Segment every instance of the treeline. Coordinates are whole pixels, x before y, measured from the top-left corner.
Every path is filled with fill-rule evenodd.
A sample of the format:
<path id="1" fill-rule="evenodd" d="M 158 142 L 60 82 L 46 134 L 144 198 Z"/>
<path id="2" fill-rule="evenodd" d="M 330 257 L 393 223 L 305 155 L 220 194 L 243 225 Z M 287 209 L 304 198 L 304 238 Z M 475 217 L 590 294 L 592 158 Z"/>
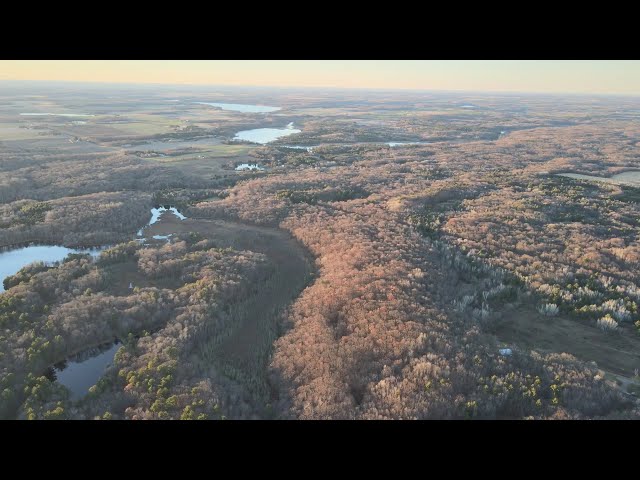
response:
<path id="1" fill-rule="evenodd" d="M 145 225 L 150 220 L 150 210 L 153 205 L 152 196 L 143 192 L 103 192 L 84 196 L 62 198 L 45 202 L 30 200 L 21 200 L 0 206 L 0 245 L 5 246 L 30 242 L 57 243 L 69 246 L 103 245 L 123 241 L 132 237 L 138 229 Z"/>
<path id="2" fill-rule="evenodd" d="M 127 190 L 150 192 L 167 188 L 205 188 L 209 186 L 206 180 L 195 175 L 191 175 L 181 170 L 159 165 L 149 164 L 133 156 L 113 154 L 100 156 L 88 155 L 69 159 L 52 156 L 35 165 L 23 166 L 16 164 L 14 169 L 4 171 L 0 183 L 0 202 L 7 203 L 21 199 L 31 199 L 44 201 L 57 198 L 86 195 L 101 192 L 109 192 Z"/>

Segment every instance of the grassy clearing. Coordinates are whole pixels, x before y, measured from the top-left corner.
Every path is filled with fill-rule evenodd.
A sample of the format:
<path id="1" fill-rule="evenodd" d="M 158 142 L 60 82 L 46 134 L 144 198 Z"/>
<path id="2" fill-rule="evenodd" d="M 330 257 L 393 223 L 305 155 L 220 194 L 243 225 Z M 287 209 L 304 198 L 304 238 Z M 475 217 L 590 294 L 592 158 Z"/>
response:
<path id="1" fill-rule="evenodd" d="M 107 125 L 117 129 L 126 135 L 145 135 L 143 136 L 168 133 L 173 131 L 173 127 L 177 126 L 181 123 L 174 121 L 172 122 L 166 119 L 162 122 L 146 122 L 142 121 L 138 122 L 120 123 L 107 124 Z"/>
<path id="2" fill-rule="evenodd" d="M 247 155 L 250 151 L 256 148 L 256 146 L 246 145 L 215 145 L 204 149 L 182 155 L 162 157 L 152 157 L 148 159 L 154 162 L 166 164 L 175 163 L 194 162 L 197 164 L 205 163 L 211 159 L 229 158 Z"/>
<path id="3" fill-rule="evenodd" d="M 561 317 L 546 317 L 540 314 L 532 308 L 519 307 L 509 311 L 504 312 L 504 316 L 494 332 L 499 339 L 506 342 L 514 343 L 525 348 L 551 352 L 564 352 L 569 353 L 584 361 L 595 361 L 600 368 L 625 376 L 632 376 L 634 371 L 640 364 L 640 335 L 634 334 L 621 334 L 603 335 L 601 330 L 586 321 L 580 321 Z"/>
<path id="4" fill-rule="evenodd" d="M 151 287 L 175 289 L 181 286 L 180 280 L 175 278 L 153 279 L 149 278 L 139 271 L 138 266 L 136 261 L 129 261 L 107 266 L 103 269 L 109 280 L 109 287 L 106 291 L 114 295 L 125 296 L 132 294 L 128 284 L 132 283 L 134 287 L 144 288 Z"/>
<path id="5" fill-rule="evenodd" d="M 45 130 L 39 130 L 23 128 L 20 128 L 16 126 L 0 126 L 0 141 L 15 140 L 24 140 L 37 138 L 41 138 L 44 136 L 40 135 Z"/>

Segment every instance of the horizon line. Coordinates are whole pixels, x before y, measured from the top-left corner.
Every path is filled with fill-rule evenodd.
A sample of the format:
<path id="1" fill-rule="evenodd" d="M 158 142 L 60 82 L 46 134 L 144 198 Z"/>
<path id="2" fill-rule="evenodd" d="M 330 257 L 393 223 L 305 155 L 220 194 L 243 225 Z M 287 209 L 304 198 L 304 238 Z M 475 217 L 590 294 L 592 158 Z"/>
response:
<path id="1" fill-rule="evenodd" d="M 0 79 L 0 83 L 18 83 L 23 85 L 27 83 L 56 84 L 109 85 L 115 85 L 159 87 L 198 87 L 209 88 L 213 87 L 220 88 L 228 87 L 243 88 L 284 89 L 319 90 L 323 89 L 332 90 L 391 92 L 444 93 L 462 93 L 516 95 L 557 95 L 635 97 L 640 96 L 640 92 L 593 92 L 571 91 L 546 91 L 494 90 L 438 89 L 399 87 L 392 88 L 372 87 L 334 86 L 313 85 L 268 85 L 227 83 L 223 84 L 193 83 L 181 83 L 143 82 L 86 80 L 55 80 L 33 79 Z"/>

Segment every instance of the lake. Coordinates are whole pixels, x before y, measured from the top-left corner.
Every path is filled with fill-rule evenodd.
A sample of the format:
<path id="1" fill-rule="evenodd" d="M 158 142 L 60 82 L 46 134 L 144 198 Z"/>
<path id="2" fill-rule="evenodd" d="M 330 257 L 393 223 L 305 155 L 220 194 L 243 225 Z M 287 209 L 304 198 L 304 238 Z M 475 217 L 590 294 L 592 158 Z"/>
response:
<path id="1" fill-rule="evenodd" d="M 63 260 L 68 255 L 72 253 L 89 253 L 96 258 L 104 248 L 88 249 L 77 249 L 51 245 L 35 245 L 31 246 L 21 247 L 9 250 L 0 251 L 0 292 L 5 291 L 2 282 L 6 277 L 16 273 L 25 266 L 34 262 L 44 262 L 49 264 Z"/>
<path id="2" fill-rule="evenodd" d="M 264 128 L 241 131 L 237 133 L 233 139 L 235 141 L 244 141 L 262 144 L 266 144 L 274 141 L 280 138 L 301 132 L 301 130 L 294 128 L 293 123 L 289 123 L 286 128 Z"/>
<path id="3" fill-rule="evenodd" d="M 56 380 L 70 390 L 72 400 L 78 400 L 87 394 L 90 387 L 94 386 L 103 375 L 108 367 L 112 365 L 115 354 L 120 347 L 120 341 L 115 341 L 97 347 L 91 348 L 69 358 L 63 362 L 56 364 L 50 372 L 48 376 L 52 382 Z"/>
<path id="4" fill-rule="evenodd" d="M 275 111 L 281 110 L 281 107 L 277 107 L 260 105 L 245 104 L 225 103 L 196 102 L 193 103 L 197 104 L 206 105 L 221 108 L 222 110 L 235 111 L 246 113 L 267 113 Z"/>
<path id="5" fill-rule="evenodd" d="M 620 184 L 634 186 L 640 186 L 640 171 L 629 171 L 613 175 L 610 177 L 603 177 L 572 173 L 562 173 L 557 175 L 581 180 L 596 181 L 615 184 Z"/>

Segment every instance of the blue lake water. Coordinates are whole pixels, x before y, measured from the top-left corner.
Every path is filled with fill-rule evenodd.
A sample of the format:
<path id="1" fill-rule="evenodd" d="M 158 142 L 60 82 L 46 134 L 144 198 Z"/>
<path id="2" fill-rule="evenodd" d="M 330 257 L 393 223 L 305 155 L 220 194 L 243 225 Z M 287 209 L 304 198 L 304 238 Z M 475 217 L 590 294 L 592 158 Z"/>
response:
<path id="1" fill-rule="evenodd" d="M 4 251 L 0 251 L 0 292 L 5 291 L 2 282 L 6 277 L 17 273 L 20 269 L 29 264 L 35 262 L 44 262 L 48 264 L 62 260 L 71 253 L 88 253 L 95 257 L 98 256 L 102 249 L 76 249 L 59 246 L 48 246 L 30 246 Z"/>
<path id="2" fill-rule="evenodd" d="M 139 230 L 137 234 L 138 237 L 142 237 L 144 228 L 154 224 L 160 220 L 161 216 L 167 212 L 169 212 L 176 216 L 181 220 L 183 220 L 187 218 L 174 207 L 167 208 L 163 206 L 158 207 L 151 208 L 151 218 L 147 225 Z"/>
<path id="3" fill-rule="evenodd" d="M 193 102 L 198 104 L 211 106 L 221 108 L 222 110 L 235 111 L 246 113 L 267 113 L 276 111 L 281 110 L 281 107 L 277 107 L 260 105 L 245 104 L 225 103 L 203 102 Z"/>
<path id="4" fill-rule="evenodd" d="M 264 128 L 241 131 L 236 134 L 233 140 L 238 141 L 246 141 L 261 144 L 266 144 L 276 140 L 277 139 L 301 132 L 301 130 L 294 128 L 293 123 L 289 123 L 286 128 Z"/>

